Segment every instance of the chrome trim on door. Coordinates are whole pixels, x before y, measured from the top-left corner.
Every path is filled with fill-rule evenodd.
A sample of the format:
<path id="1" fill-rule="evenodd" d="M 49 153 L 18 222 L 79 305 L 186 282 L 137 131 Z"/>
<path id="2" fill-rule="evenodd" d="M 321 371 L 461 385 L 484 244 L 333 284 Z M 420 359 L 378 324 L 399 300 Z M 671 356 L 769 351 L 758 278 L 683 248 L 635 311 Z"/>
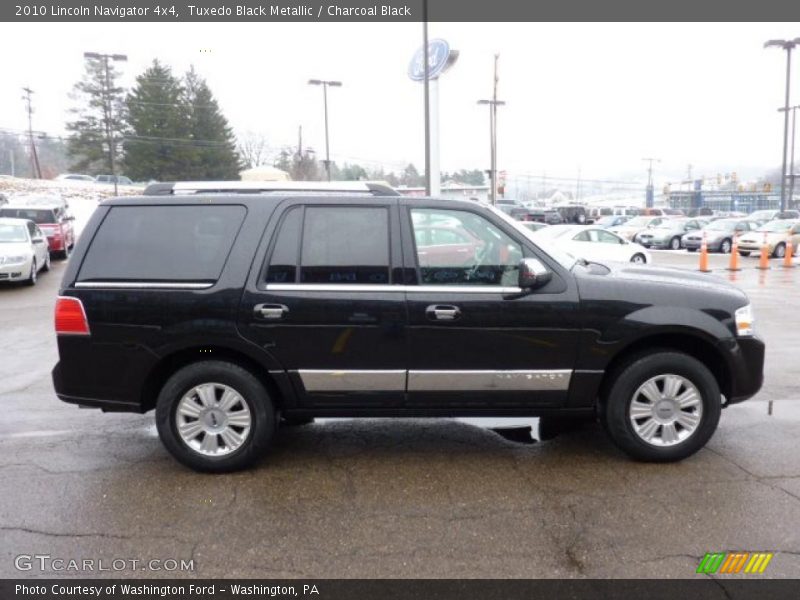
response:
<path id="1" fill-rule="evenodd" d="M 278 284 L 270 283 L 265 286 L 266 291 L 281 292 L 363 292 L 382 293 L 386 292 L 403 293 L 451 293 L 455 294 L 472 293 L 485 294 L 489 293 L 509 295 L 522 293 L 522 289 L 514 286 L 486 286 L 480 285 L 470 286 L 452 285 L 454 286 L 421 285 L 357 284 Z"/>
<path id="2" fill-rule="evenodd" d="M 73 287 L 80 288 L 100 288 L 123 289 L 207 289 L 213 286 L 213 283 L 166 282 L 96 282 L 76 282 Z"/>
<path id="3" fill-rule="evenodd" d="M 368 391 L 381 392 L 387 391 L 392 392 L 404 392 L 406 385 L 406 370 L 297 370 L 306 392 L 364 392 Z"/>
<path id="4" fill-rule="evenodd" d="M 408 392 L 429 391 L 447 392 L 454 391 L 567 391 L 573 371 L 568 370 L 502 370 L 470 371 L 466 370 L 436 371 L 410 370 L 408 376 Z"/>

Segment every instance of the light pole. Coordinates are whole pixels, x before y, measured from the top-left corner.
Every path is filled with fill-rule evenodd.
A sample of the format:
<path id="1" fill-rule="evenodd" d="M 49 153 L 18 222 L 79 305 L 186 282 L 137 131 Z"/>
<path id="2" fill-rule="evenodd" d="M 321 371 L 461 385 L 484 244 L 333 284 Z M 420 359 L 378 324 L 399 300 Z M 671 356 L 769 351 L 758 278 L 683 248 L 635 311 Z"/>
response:
<path id="1" fill-rule="evenodd" d="M 314 85 L 321 85 L 323 88 L 324 110 L 325 136 L 326 159 L 325 164 L 326 172 L 328 181 L 331 181 L 330 159 L 329 152 L 329 140 L 328 117 L 327 92 L 328 87 L 342 87 L 342 82 L 338 81 L 326 80 L 310 79 L 307 84 Z"/>
<path id="2" fill-rule="evenodd" d="M 784 49 L 787 57 L 786 66 L 786 80 L 785 93 L 784 116 L 784 132 L 783 153 L 781 177 L 781 210 L 786 211 L 786 179 L 788 144 L 788 132 L 790 95 L 791 55 L 793 49 L 800 43 L 800 37 L 793 40 L 770 40 L 764 43 L 764 47 L 776 47 Z"/>
<path id="3" fill-rule="evenodd" d="M 105 78 L 103 100 L 107 139 L 109 146 L 109 160 L 111 173 L 114 184 L 114 195 L 118 195 L 118 184 L 115 169 L 115 147 L 112 124 L 113 108 L 113 104 L 111 94 L 109 64 L 109 60 L 116 62 L 127 62 L 128 56 L 121 54 L 103 54 L 92 52 L 84 52 L 84 59 L 99 60 L 103 62 Z"/>
<path id="4" fill-rule="evenodd" d="M 795 165 L 795 144 L 796 122 L 796 113 L 799 108 L 800 110 L 800 105 L 796 105 L 788 108 L 792 113 L 791 142 L 791 148 L 789 166 L 789 171 L 788 175 L 789 179 L 789 190 L 787 203 L 787 207 L 791 206 L 793 200 L 796 175 L 794 171 Z M 787 108 L 779 108 L 778 112 L 787 112 Z"/>

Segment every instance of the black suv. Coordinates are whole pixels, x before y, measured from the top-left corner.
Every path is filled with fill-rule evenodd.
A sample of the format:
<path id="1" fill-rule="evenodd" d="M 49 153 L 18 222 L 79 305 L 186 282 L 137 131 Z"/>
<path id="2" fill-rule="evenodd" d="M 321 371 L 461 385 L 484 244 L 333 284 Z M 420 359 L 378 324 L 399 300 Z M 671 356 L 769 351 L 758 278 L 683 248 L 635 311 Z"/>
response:
<path id="1" fill-rule="evenodd" d="M 317 417 L 539 416 L 549 420 L 599 418 L 618 447 L 637 459 L 655 461 L 681 460 L 704 446 L 717 426 L 722 407 L 752 397 L 761 387 L 764 345 L 753 333 L 749 302 L 743 291 L 703 274 L 644 266 L 591 264 L 534 242 L 523 227 L 497 209 L 466 201 L 398 197 L 373 189 L 367 193 L 259 192 L 240 184 L 233 190 L 219 184 L 213 193 L 157 189 L 159 195 L 111 199 L 98 205 L 67 266 L 55 312 L 60 361 L 53 370 L 54 386 L 61 401 L 113 411 L 145 412 L 154 409 L 160 438 L 179 462 L 201 471 L 227 471 L 247 466 L 264 452 L 279 422 L 302 423 Z"/>

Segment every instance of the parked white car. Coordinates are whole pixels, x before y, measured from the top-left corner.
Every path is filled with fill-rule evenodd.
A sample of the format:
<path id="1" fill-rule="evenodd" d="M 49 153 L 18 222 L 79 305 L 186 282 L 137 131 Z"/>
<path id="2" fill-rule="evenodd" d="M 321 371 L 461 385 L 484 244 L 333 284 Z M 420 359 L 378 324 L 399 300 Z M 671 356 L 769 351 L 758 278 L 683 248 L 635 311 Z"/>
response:
<path id="1" fill-rule="evenodd" d="M 553 225 L 532 233 L 532 239 L 546 241 L 577 257 L 596 262 L 629 262 L 646 264 L 651 262 L 651 256 L 647 249 L 640 245 L 629 241 L 614 233 L 601 227 L 574 225 Z"/>
<path id="2" fill-rule="evenodd" d="M 29 285 L 36 285 L 39 270 L 50 271 L 50 255 L 47 237 L 33 221 L 23 219 L 5 218 L 0 218 L 0 282 L 23 281 Z"/>

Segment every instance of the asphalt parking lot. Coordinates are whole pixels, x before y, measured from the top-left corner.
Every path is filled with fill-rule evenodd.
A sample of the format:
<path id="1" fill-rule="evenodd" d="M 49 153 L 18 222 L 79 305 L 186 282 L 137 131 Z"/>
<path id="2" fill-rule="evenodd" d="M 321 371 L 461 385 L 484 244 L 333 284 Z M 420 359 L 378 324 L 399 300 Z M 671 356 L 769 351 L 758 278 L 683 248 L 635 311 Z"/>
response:
<path id="1" fill-rule="evenodd" d="M 793 577 L 800 575 L 800 478 L 800 395 L 797 384 L 800 350 L 800 268 L 785 270 L 773 259 L 770 272 L 756 271 L 756 258 L 742 259 L 743 270 L 731 276 L 723 270 L 728 258 L 711 255 L 711 265 L 718 277 L 731 278 L 752 296 L 759 334 L 767 341 L 766 384 L 756 399 L 724 411 L 719 430 L 702 452 L 680 464 L 656 465 L 633 463 L 611 445 L 598 425 L 532 445 L 510 442 L 489 429 L 485 421 L 405 420 L 330 421 L 280 432 L 273 452 L 257 468 L 231 475 L 199 475 L 180 466 L 168 456 L 157 438 L 152 415 L 104 414 L 63 404 L 54 396 L 49 373 L 57 358 L 51 311 L 64 264 L 58 261 L 34 289 L 18 286 L 0 287 L 0 482 L 0 577 L 99 575 L 233 577 L 691 577 L 705 552 L 741 550 L 776 553 L 764 576 Z M 131 570 L 95 572 L 16 570 L 15 556 L 39 554 L 70 560 L 194 560 L 194 571 L 178 572 Z M 656 264 L 696 268 L 697 254 L 653 252 Z"/>

